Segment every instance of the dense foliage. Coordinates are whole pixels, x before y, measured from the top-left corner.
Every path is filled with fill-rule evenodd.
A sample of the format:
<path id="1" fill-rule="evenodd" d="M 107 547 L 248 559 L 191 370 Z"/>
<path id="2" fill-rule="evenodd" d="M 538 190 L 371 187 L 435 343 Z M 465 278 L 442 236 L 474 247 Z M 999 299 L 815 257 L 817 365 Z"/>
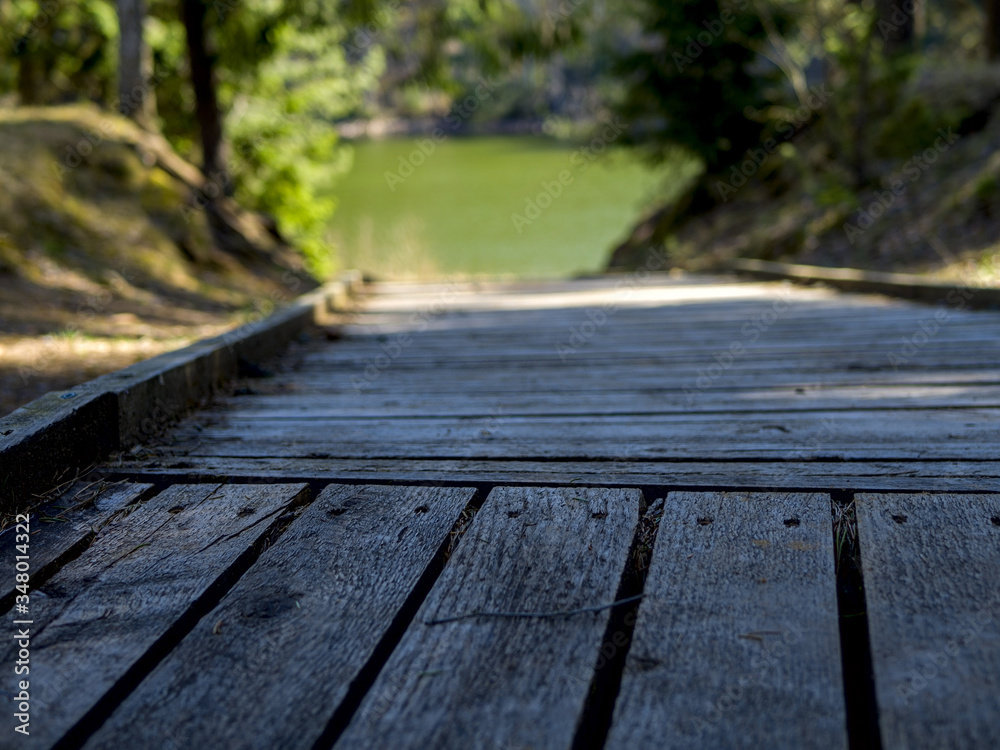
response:
<path id="1" fill-rule="evenodd" d="M 630 140 L 644 145 L 655 160 L 667 159 L 674 148 L 680 147 L 699 157 L 709 170 L 721 170 L 760 142 L 765 123 L 747 116 L 779 98 L 780 69 L 763 63 L 754 48 L 766 42 L 767 33 L 760 17 L 749 0 L 680 0 L 666 4 L 653 0 L 637 0 L 632 4 L 644 30 L 636 45 L 622 56 L 618 69 L 628 89 L 618 108 L 625 120 L 631 123 Z"/>

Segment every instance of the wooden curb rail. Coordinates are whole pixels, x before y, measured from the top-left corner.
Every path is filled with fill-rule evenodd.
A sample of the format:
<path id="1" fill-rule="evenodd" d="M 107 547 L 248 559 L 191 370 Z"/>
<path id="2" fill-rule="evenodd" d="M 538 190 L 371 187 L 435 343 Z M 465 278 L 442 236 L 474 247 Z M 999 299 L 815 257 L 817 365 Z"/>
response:
<path id="1" fill-rule="evenodd" d="M 18 513 L 31 504 L 31 498 L 116 451 L 127 450 L 157 434 L 163 425 L 185 413 L 237 375 L 242 361 L 257 362 L 277 352 L 307 328 L 323 322 L 326 315 L 341 307 L 362 283 L 360 273 L 349 272 L 318 289 L 300 297 L 265 319 L 244 324 L 226 333 L 150 359 L 87 382 L 71 390 L 51 392 L 18 409 L 0 421 L 0 514 Z"/>
<path id="2" fill-rule="evenodd" d="M 977 309 L 1000 308 L 1000 288 L 931 282 L 917 275 L 862 271 L 848 268 L 835 268 L 783 263 L 751 259 L 735 259 L 728 264 L 728 271 L 764 279 L 785 280 L 806 284 L 822 283 L 844 291 L 883 294 L 889 296 L 932 303 L 959 304 L 959 295 L 963 303 L 961 307 Z"/>

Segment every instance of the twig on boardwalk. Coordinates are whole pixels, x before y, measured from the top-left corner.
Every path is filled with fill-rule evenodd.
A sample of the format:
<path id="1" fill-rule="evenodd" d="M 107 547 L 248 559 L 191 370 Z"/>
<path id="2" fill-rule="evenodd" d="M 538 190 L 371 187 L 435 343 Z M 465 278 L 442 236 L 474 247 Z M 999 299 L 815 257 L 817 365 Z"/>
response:
<path id="1" fill-rule="evenodd" d="M 437 619 L 427 620 L 423 623 L 428 626 L 444 624 L 477 617 L 522 618 L 547 618 L 569 616 L 577 614 L 600 611 L 641 599 L 643 595 L 639 594 L 605 604 L 568 610 L 562 610 L 546 612 L 474 612 Z"/>

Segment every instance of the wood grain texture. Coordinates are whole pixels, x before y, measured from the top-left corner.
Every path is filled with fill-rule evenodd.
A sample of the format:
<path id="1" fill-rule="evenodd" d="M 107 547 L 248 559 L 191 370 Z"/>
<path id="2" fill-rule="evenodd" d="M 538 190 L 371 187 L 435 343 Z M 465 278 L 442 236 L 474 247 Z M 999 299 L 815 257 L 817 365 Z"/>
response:
<path id="1" fill-rule="evenodd" d="M 481 482 L 522 485 L 549 484 L 615 486 L 663 485 L 686 488 L 731 489 L 747 488 L 828 491 L 833 488 L 861 491 L 919 491 L 931 488 L 937 491 L 1000 491 L 1000 461 L 873 461 L 839 462 L 801 460 L 789 461 L 716 462 L 692 460 L 655 462 L 614 459 L 549 462 L 511 458 L 494 460 L 402 459 L 276 458 L 163 457 L 138 463 L 139 477 L 154 478 L 172 477 L 181 482 L 183 477 L 228 478 L 247 482 L 264 475 L 275 480 L 373 481 L 403 484 Z"/>
<path id="2" fill-rule="evenodd" d="M 894 369 L 885 358 L 865 362 L 825 359 L 811 364 L 791 365 L 780 362 L 742 362 L 724 371 L 714 367 L 715 361 L 708 359 L 674 368 L 622 364 L 619 369 L 553 364 L 523 372 L 501 365 L 469 372 L 458 372 L 437 368 L 437 377 L 423 370 L 409 370 L 395 366 L 373 372 L 361 366 L 317 373 L 304 372 L 266 384 L 255 383 L 253 392 L 305 393 L 342 395 L 377 394 L 388 396 L 466 394 L 479 397 L 513 396 L 518 398 L 531 393 L 598 393 L 620 391 L 662 392 L 691 390 L 700 395 L 706 391 L 766 387 L 813 387 L 837 385 L 890 385 L 899 383 L 922 384 L 997 384 L 1000 379 L 995 368 L 996 356 L 974 362 L 957 355 L 944 361 L 912 361 Z"/>
<path id="3" fill-rule="evenodd" d="M 499 417 L 494 420 L 454 419 L 289 420 L 241 420 L 176 435 L 178 442 L 165 452 L 173 455 L 231 457 L 454 458 L 610 459 L 619 451 L 624 459 L 695 459 L 702 460 L 770 458 L 787 460 L 832 458 L 848 460 L 963 459 L 994 459 L 997 455 L 991 443 L 1000 414 L 998 407 L 957 410 L 913 410 L 903 419 L 888 419 L 878 411 L 802 412 L 660 416 L 606 415 L 599 419 L 591 417 Z"/>
<path id="4" fill-rule="evenodd" d="M 757 487 L 950 490 L 992 487 L 974 481 L 995 472 L 992 436 L 1000 408 L 1000 315 L 948 306 L 927 307 L 875 297 L 703 278 L 657 278 L 535 284 L 372 287 L 360 311 L 335 342 L 314 343 L 296 368 L 266 382 L 256 382 L 173 432 L 171 444 L 129 468 L 247 476 L 258 470 L 286 476 L 311 462 L 320 477 L 428 482 L 437 466 L 448 481 L 643 483 L 725 487 Z M 934 484 L 944 463 L 971 467 L 970 474 Z"/>
<path id="5" fill-rule="evenodd" d="M 555 338 L 546 346 L 528 349 L 512 343 L 482 341 L 477 338 L 465 339 L 457 336 L 450 343 L 455 349 L 444 348 L 437 354 L 427 351 L 421 343 L 413 350 L 394 358 L 394 366 L 409 371 L 442 367 L 454 371 L 469 371 L 502 364 L 521 371 L 572 364 L 598 368 L 615 367 L 618 363 L 680 369 L 692 363 L 711 362 L 716 353 L 729 350 L 731 344 L 738 343 L 740 358 L 747 363 L 785 360 L 789 367 L 797 367 L 802 360 L 813 365 L 839 357 L 887 364 L 886 352 L 899 350 L 898 331 L 867 342 L 854 339 L 839 346 L 811 344 L 805 332 L 778 345 L 765 346 L 744 344 L 738 331 L 716 342 L 673 342 L 669 344 L 639 339 L 637 330 L 634 341 L 624 345 L 613 345 L 605 340 L 598 340 L 576 349 L 568 345 L 570 337 Z M 924 345 L 920 358 L 939 359 L 967 356 L 974 362 L 997 352 L 998 345 L 992 331 L 983 331 L 976 340 L 963 337 Z M 371 354 L 370 345 L 353 356 L 334 359 L 319 353 L 309 358 L 303 372 L 318 373 L 322 370 L 333 371 L 364 367 Z"/>
<path id="6" fill-rule="evenodd" d="M 740 355 L 750 359 L 786 359 L 791 355 L 800 355 L 812 360 L 834 356 L 851 357 L 864 356 L 898 348 L 900 323 L 894 321 L 863 327 L 848 326 L 821 339 L 810 337 L 810 330 L 781 326 L 758 339 L 743 334 L 738 321 L 716 331 L 703 325 L 679 332 L 654 330 L 640 338 L 643 328 L 658 323 L 656 315 L 650 315 L 643 325 L 630 326 L 616 319 L 613 328 L 594 335 L 584 346 L 574 347 L 575 340 L 566 328 L 578 329 L 576 325 L 561 326 L 548 319 L 531 339 L 516 336 L 518 328 L 510 325 L 505 336 L 487 336 L 460 331 L 433 339 L 423 336 L 410 338 L 406 346 L 389 346 L 395 363 L 410 368 L 440 366 L 471 368 L 498 362 L 507 354 L 511 364 L 526 368 L 548 360 L 553 363 L 578 362 L 596 365 L 613 366 L 616 358 L 635 363 L 655 363 L 668 366 L 711 356 L 735 343 L 740 343 Z M 955 354 L 965 346 L 968 354 L 981 355 L 995 350 L 998 346 L 996 325 L 987 325 L 977 329 L 973 327 L 949 329 L 939 340 L 936 336 L 921 347 L 922 352 L 942 355 Z M 364 365 L 374 343 L 359 337 L 345 346 L 315 352 L 304 366 L 306 370 Z"/>
<path id="7" fill-rule="evenodd" d="M 1000 499 L 1000 495 L 864 494 L 856 499 L 873 665 L 882 739 L 884 748 L 988 748 L 1000 746 Z"/>
<path id="8" fill-rule="evenodd" d="M 667 498 L 608 741 L 608 750 L 633 750 L 637 748 L 847 748 L 846 721 L 841 675 L 836 592 L 829 496 L 819 494 L 735 493 L 670 493 Z"/>
<path id="9" fill-rule="evenodd" d="M 479 616 L 439 625 L 425 624 L 433 619 L 478 612 L 553 612 L 606 603 L 613 601 L 637 524 L 641 494 L 636 490 L 582 490 L 531 488 L 497 488 L 491 492 L 443 573 L 336 747 L 357 748 L 569 748 L 586 698 L 609 616 L 609 610 L 554 617 L 511 618 Z"/>
<path id="10" fill-rule="evenodd" d="M 541 392 L 487 396 L 460 392 L 431 394 L 373 394 L 365 399 L 355 394 L 301 394 L 246 396 L 231 398 L 201 413 L 206 422 L 217 418 L 282 420 L 291 419 L 326 419 L 426 417 L 512 417 L 535 416 L 697 413 L 730 413 L 841 410 L 863 408 L 885 410 L 980 407 L 1000 405 L 1000 385 L 982 385 L 975 388 L 959 385 L 904 385 L 883 385 L 719 387 L 689 397 L 682 389 L 656 389 L 589 393 Z"/>
<path id="11" fill-rule="evenodd" d="M 475 492 L 460 488 L 334 487 L 327 487 L 230 592 L 117 710 L 86 748 L 154 747 L 166 737 L 182 748 L 312 748 L 341 701 Z"/>
<path id="12" fill-rule="evenodd" d="M 103 489 L 102 484 L 79 483 L 59 498 L 29 514 L 30 541 L 29 552 L 31 571 L 30 587 L 35 588 L 38 580 L 48 578 L 65 558 L 74 556 L 115 515 L 132 503 L 140 502 L 152 491 L 153 485 L 122 482 Z M 0 570 L 11 571 L 11 575 L 0 578 L 0 612 L 5 612 L 14 603 L 15 583 L 13 573 L 19 551 L 15 548 L 16 527 L 12 524 L 0 534 Z"/>
<path id="13" fill-rule="evenodd" d="M 135 480 L 202 479 L 215 484 L 172 488 L 105 526 L 93 541 L 76 526 L 38 545 L 43 560 L 61 560 L 62 570 L 33 597 L 33 746 L 46 746 L 69 729 L 71 746 L 94 729 L 90 747 L 304 747 L 344 730 L 339 747 L 567 748 L 574 741 L 610 613 L 606 610 L 555 617 L 476 616 L 433 626 L 425 621 L 479 611 L 548 613 L 610 602 L 617 591 L 642 500 L 636 486 L 706 490 L 670 495 L 610 736 L 613 747 L 845 746 L 828 491 L 1000 492 L 996 426 L 1000 413 L 1000 314 L 724 279 L 661 276 L 534 284 L 374 285 L 358 311 L 330 337 L 312 337 L 270 377 L 244 380 L 223 400 L 181 422 L 154 451 L 131 454 L 104 469 Z M 861 509 L 862 537 L 883 534 L 886 558 L 865 558 L 886 746 L 996 745 L 995 668 L 1000 654 L 989 582 L 997 580 L 996 533 L 969 525 L 993 500 L 984 497 L 933 528 L 916 498 L 879 500 L 916 503 L 898 529 Z M 474 486 L 497 485 L 394 651 L 388 653 L 439 568 L 428 564 Z M 332 489 L 294 521 L 286 509 L 305 488 L 274 482 L 333 481 L 377 486 Z M 927 663 L 939 670 L 904 701 L 891 692 Z M 238 583 L 273 530 L 290 522 L 287 530 Z M 11 662 L 11 643 L 0 642 L 0 661 Z"/>
<path id="14" fill-rule="evenodd" d="M 48 747 L 72 728 L 142 660 L 213 584 L 226 579 L 227 573 L 241 555 L 270 530 L 280 512 L 307 491 L 305 484 L 288 485 L 177 485 L 170 487 L 120 521 L 107 527 L 87 551 L 32 595 L 31 684 L 33 694 L 30 735 L 19 744 L 32 748 Z M 10 638 L 0 663 L 13 663 Z"/>

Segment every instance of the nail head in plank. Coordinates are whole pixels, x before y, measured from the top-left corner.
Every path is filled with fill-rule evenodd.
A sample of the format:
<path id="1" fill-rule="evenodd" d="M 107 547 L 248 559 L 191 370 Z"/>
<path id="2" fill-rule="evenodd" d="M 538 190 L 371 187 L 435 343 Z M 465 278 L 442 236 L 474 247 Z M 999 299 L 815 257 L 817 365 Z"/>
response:
<path id="1" fill-rule="evenodd" d="M 636 527 L 642 495 L 638 490 L 585 490 L 534 488 L 496 488 L 491 492 L 438 581 L 336 747 L 341 748 L 495 748 L 500 747 L 569 748 L 587 695 L 610 611 L 527 618 L 483 616 L 429 626 L 426 621 L 475 612 L 553 612 L 612 602 L 616 593 Z"/>
<path id="2" fill-rule="evenodd" d="M 224 581 L 241 556 L 270 531 L 276 515 L 306 492 L 306 484 L 288 485 L 174 485 L 158 495 L 125 518 L 108 526 L 86 552 L 68 565 L 31 597 L 32 640 L 31 667 L 32 706 L 30 734 L 26 747 L 47 747 L 71 730 L 78 731 L 77 724 L 101 702 L 112 701 L 113 691 L 122 689 L 122 681 L 139 677 L 133 671 L 140 660 L 153 658 L 158 643 L 212 587 Z M 14 663 L 9 646 L 2 663 Z"/>
<path id="3" fill-rule="evenodd" d="M 816 494 L 746 493 L 681 493 L 668 494 L 606 748 L 610 750 L 641 748 L 772 747 L 795 749 L 847 747 L 846 720 L 841 674 L 836 590 L 829 496 Z"/>
<path id="4" fill-rule="evenodd" d="M 883 747 L 890 748 L 1000 747 L 1000 604 L 1000 495 L 894 494 L 864 494 L 857 497 L 857 511 L 875 685 Z"/>
<path id="5" fill-rule="evenodd" d="M 229 593 L 125 701 L 85 747 L 89 749 L 152 746 L 169 736 L 178 747 L 212 747 L 311 748 L 384 635 L 476 491 L 466 488 L 335 486 L 326 488 Z"/>

